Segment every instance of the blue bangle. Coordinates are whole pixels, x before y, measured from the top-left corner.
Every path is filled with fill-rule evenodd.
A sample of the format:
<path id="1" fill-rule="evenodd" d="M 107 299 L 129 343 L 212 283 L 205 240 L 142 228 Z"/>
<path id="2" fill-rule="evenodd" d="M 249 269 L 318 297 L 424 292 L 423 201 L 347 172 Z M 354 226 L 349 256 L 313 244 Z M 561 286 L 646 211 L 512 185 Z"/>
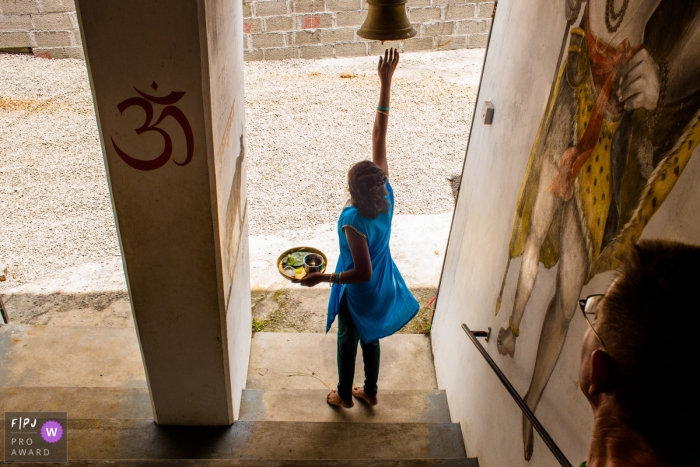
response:
<path id="1" fill-rule="evenodd" d="M 389 107 L 385 107 L 377 106 L 377 110 L 387 112 L 389 112 L 390 108 Z"/>

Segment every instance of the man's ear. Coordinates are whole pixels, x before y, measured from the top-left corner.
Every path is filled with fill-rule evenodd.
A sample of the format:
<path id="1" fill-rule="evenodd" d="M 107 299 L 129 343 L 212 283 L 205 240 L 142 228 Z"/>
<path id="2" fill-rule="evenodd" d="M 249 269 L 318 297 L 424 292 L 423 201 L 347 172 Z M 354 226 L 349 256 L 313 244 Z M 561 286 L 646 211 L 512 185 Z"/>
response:
<path id="1" fill-rule="evenodd" d="M 589 392 L 592 395 L 599 395 L 610 390 L 611 388 L 611 377 L 612 361 L 609 355 L 604 350 L 598 349 L 592 352 L 590 364 L 590 380 L 591 382 Z"/>

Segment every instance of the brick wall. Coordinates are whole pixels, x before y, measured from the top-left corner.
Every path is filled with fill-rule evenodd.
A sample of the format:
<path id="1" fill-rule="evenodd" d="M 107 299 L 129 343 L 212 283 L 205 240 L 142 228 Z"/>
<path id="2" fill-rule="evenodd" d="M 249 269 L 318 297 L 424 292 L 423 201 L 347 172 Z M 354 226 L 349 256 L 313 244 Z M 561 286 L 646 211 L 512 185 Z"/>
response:
<path id="1" fill-rule="evenodd" d="M 493 1 L 465 0 L 408 0 L 407 6 L 409 19 L 419 33 L 413 39 L 381 45 L 378 41 L 367 41 L 356 35 L 367 14 L 367 0 L 243 0 L 245 60 L 275 60 L 291 58 L 308 58 L 347 57 L 381 54 L 387 44 L 398 47 L 400 51 L 445 50 L 485 47 L 494 6 Z M 80 35 L 73 0 L 0 0 L 0 50 L 18 50 L 30 48 L 35 55 L 54 58 L 83 58 Z"/>
<path id="2" fill-rule="evenodd" d="M 54 58 L 83 58 L 80 34 L 73 0 L 0 0 L 0 50 L 18 50 L 30 48 L 35 55 Z"/>
<path id="3" fill-rule="evenodd" d="M 315 58 L 360 56 L 380 54 L 388 44 L 398 47 L 400 51 L 444 50 L 485 47 L 494 6 L 494 1 L 462 0 L 408 0 L 407 6 L 409 19 L 419 33 L 413 39 L 382 44 L 360 38 L 357 33 L 367 14 L 367 0 L 243 0 L 245 44 L 245 60 L 273 60 L 291 58 Z"/>

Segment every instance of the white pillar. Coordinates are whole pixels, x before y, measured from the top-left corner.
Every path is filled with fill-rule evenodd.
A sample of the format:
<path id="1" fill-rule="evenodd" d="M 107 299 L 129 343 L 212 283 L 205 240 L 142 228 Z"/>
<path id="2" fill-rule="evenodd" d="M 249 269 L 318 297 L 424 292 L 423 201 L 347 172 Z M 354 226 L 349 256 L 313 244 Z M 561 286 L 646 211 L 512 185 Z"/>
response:
<path id="1" fill-rule="evenodd" d="M 229 0 L 76 0 L 77 10 L 129 292 L 156 420 L 160 424 L 197 425 L 228 425 L 237 417 L 241 392 L 245 384 L 251 338 L 244 130 L 242 2 Z"/>

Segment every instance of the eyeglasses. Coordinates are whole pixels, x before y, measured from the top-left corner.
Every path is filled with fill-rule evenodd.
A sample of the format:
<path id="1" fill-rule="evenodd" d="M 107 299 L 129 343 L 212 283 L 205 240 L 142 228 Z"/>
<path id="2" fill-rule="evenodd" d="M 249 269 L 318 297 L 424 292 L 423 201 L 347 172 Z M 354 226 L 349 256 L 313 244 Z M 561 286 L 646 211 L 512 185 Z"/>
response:
<path id="1" fill-rule="evenodd" d="M 585 299 L 579 300 L 580 308 L 584 318 L 600 342 L 602 344 L 603 348 L 607 350 L 605 345 L 602 339 L 595 329 L 589 317 L 590 316 L 596 317 L 597 308 L 605 295 L 600 294 L 596 294 L 590 296 Z"/>

